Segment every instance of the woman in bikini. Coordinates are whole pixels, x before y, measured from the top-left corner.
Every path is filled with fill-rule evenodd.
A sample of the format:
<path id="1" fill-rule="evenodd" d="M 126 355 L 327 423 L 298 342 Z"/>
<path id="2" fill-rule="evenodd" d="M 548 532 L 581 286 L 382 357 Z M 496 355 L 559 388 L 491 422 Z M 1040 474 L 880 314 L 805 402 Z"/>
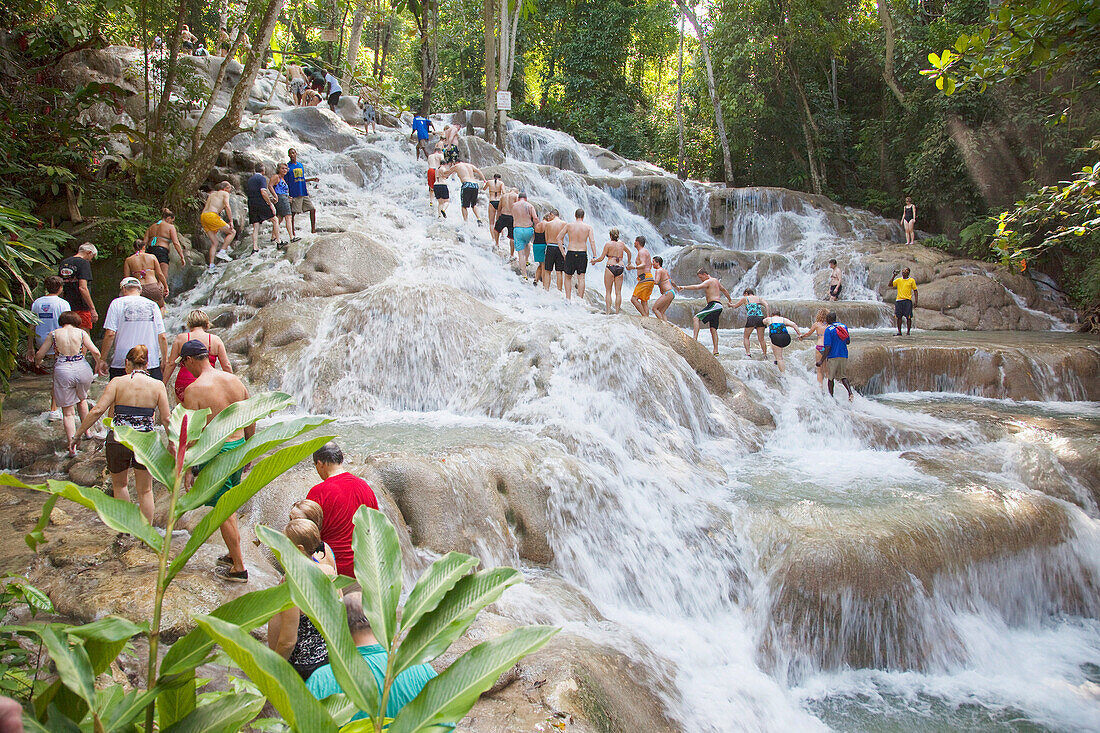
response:
<path id="1" fill-rule="evenodd" d="M 611 314 L 612 290 L 614 290 L 614 296 L 615 312 L 620 314 L 622 298 L 621 292 L 626 266 L 630 264 L 630 253 L 625 243 L 619 241 L 620 231 L 616 228 L 609 231 L 610 240 L 604 244 L 601 255 L 591 263 L 595 264 L 607 258 L 604 277 L 605 291 L 605 314 Z"/>
<path id="2" fill-rule="evenodd" d="M 906 196 L 901 222 L 905 231 L 906 239 L 906 244 L 915 244 L 915 232 L 916 208 L 911 196 Z"/>
<path id="3" fill-rule="evenodd" d="M 204 311 L 196 309 L 190 312 L 186 320 L 187 330 L 176 336 L 173 342 L 168 361 L 163 371 L 163 380 L 166 387 L 171 381 L 171 377 L 176 374 L 174 390 L 177 401 L 182 403 L 184 391 L 196 378 L 186 367 L 180 367 L 177 374 L 177 360 L 184 344 L 190 340 L 197 340 L 207 345 L 211 366 L 215 367 L 220 363 L 222 370 L 233 374 L 233 370 L 224 342 L 217 336 L 209 333 L 210 325 L 209 317 Z"/>
<path id="4" fill-rule="evenodd" d="M 165 207 L 162 211 L 162 218 L 147 229 L 144 239 L 148 253 L 156 258 L 161 275 L 161 279 L 164 283 L 164 297 L 169 295 L 167 284 L 168 267 L 170 262 L 168 244 L 171 243 L 182 263 L 186 262 L 177 229 L 174 224 L 175 214 Z"/>
<path id="5" fill-rule="evenodd" d="M 91 366 L 85 358 L 85 353 L 90 353 L 97 361 L 101 354 L 92 342 L 88 332 L 82 329 L 80 316 L 76 312 L 68 311 L 60 315 L 58 321 L 60 326 L 48 335 L 35 355 L 35 365 L 40 368 L 46 355 L 53 349 L 56 359 L 53 374 L 53 395 L 55 403 L 62 412 L 70 457 L 76 455 L 76 412 L 83 422 L 88 413 L 87 397 L 94 375 Z"/>
<path id="6" fill-rule="evenodd" d="M 163 383 L 149 375 L 146 369 L 148 361 L 148 347 L 138 344 L 127 353 L 125 364 L 126 374 L 111 380 L 93 409 L 86 416 L 77 430 L 77 435 L 82 434 L 95 424 L 108 409 L 114 426 L 126 426 L 141 432 L 152 432 L 157 421 L 167 429 L 170 412 L 167 393 Z M 147 469 L 137 461 L 132 450 L 118 441 L 113 430 L 108 434 L 105 446 L 106 463 L 110 473 L 114 498 L 130 501 L 127 485 L 129 469 L 133 469 L 140 511 L 151 524 L 154 514 L 154 502 L 151 477 Z M 70 439 L 70 452 L 75 451 L 75 439 Z"/>
<path id="7" fill-rule="evenodd" d="M 134 241 L 135 253 L 126 258 L 124 262 L 124 277 L 136 277 L 142 284 L 141 296 L 153 301 L 158 305 L 163 316 L 165 309 L 165 300 L 168 290 L 167 283 L 160 269 L 158 258 L 148 252 L 148 248 L 144 240 L 138 239 Z"/>
<path id="8" fill-rule="evenodd" d="M 803 340 L 809 337 L 816 335 L 816 349 L 817 353 L 816 360 L 820 361 L 820 355 L 824 350 L 824 334 L 827 327 L 826 318 L 829 311 L 825 308 L 821 308 L 816 312 L 813 325 L 804 333 L 799 336 L 799 340 Z M 817 380 L 820 388 L 824 385 L 825 373 L 824 363 L 820 366 L 816 367 Z"/>

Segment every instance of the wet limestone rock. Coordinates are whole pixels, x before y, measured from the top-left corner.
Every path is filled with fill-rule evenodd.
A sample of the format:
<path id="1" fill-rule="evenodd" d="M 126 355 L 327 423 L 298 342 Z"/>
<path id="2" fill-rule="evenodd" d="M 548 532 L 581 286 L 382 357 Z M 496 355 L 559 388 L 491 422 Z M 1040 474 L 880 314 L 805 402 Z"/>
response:
<path id="1" fill-rule="evenodd" d="M 461 135 L 457 143 L 459 150 L 459 159 L 480 168 L 505 164 L 505 158 L 502 152 L 497 148 L 479 137 L 468 135 Z M 490 178 L 492 174 L 487 174 Z"/>
<path id="2" fill-rule="evenodd" d="M 688 362 L 691 367 L 701 378 L 713 394 L 720 396 L 727 394 L 727 376 L 722 366 L 708 349 L 671 324 L 652 318 L 637 317 L 634 322 L 655 336 Z"/>
<path id="3" fill-rule="evenodd" d="M 360 138 L 344 124 L 342 120 L 331 112 L 325 105 L 315 107 L 292 107 L 275 114 L 280 122 L 292 131 L 301 139 L 307 140 L 318 149 L 341 152 L 358 143 Z"/>

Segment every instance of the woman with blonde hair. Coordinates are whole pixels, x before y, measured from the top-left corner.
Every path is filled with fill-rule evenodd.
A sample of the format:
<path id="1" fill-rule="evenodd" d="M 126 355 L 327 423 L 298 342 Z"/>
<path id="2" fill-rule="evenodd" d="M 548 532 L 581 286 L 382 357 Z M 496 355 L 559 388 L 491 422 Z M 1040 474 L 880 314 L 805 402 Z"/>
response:
<path id="1" fill-rule="evenodd" d="M 221 365 L 223 371 L 234 373 L 224 342 L 217 336 L 209 333 L 210 325 L 209 317 L 204 311 L 196 309 L 189 313 L 186 320 L 187 330 L 176 336 L 173 342 L 169 358 L 163 372 L 163 379 L 165 386 L 169 384 L 177 369 L 177 362 L 183 345 L 190 340 L 198 340 L 206 346 L 209 354 L 211 366 Z M 176 378 L 174 390 L 177 401 L 182 403 L 184 391 L 196 378 L 187 368 L 180 366 Z"/>
<path id="2" fill-rule="evenodd" d="M 126 426 L 142 432 L 152 432 L 157 421 L 167 429 L 169 417 L 168 397 L 164 384 L 147 373 L 148 349 L 145 345 L 137 345 L 126 354 L 125 374 L 111 380 L 93 409 L 86 416 L 77 430 L 77 435 L 83 434 L 108 410 L 114 426 Z M 116 440 L 113 428 L 107 437 L 105 448 L 107 466 L 111 476 L 113 495 L 125 501 L 130 499 L 127 486 L 129 470 L 133 469 L 140 510 L 149 522 L 153 523 L 154 505 L 151 476 L 146 468 L 136 460 L 132 450 Z M 70 452 L 75 451 L 75 438 L 70 438 Z"/>
<path id="3" fill-rule="evenodd" d="M 268 646 L 288 660 L 303 679 L 307 680 L 316 669 L 328 663 L 327 647 L 323 638 L 307 616 L 296 607 L 292 607 L 271 618 L 268 624 Z M 301 518 L 290 520 L 283 532 L 301 552 L 317 561 L 314 556 L 322 545 L 318 526 L 310 520 Z M 335 571 L 322 564 L 322 570 L 331 576 L 335 576 Z"/>
<path id="4" fill-rule="evenodd" d="M 814 323 L 807 331 L 799 336 L 799 340 L 803 340 L 808 337 L 816 335 L 817 339 L 816 344 L 816 352 L 815 359 L 818 360 L 820 355 L 824 350 L 824 334 L 827 327 L 826 319 L 828 314 L 828 308 L 820 308 L 816 313 L 814 317 Z M 816 374 L 819 387 L 823 387 L 826 374 L 824 365 L 816 366 Z"/>
<path id="5" fill-rule="evenodd" d="M 323 523 L 323 508 L 317 502 L 307 499 L 296 501 L 292 506 L 289 513 L 289 520 L 305 519 L 313 523 L 317 528 L 319 534 Z M 321 542 L 318 549 L 312 553 L 312 558 L 324 567 L 331 568 L 331 574 L 336 575 L 335 555 L 329 544 Z"/>

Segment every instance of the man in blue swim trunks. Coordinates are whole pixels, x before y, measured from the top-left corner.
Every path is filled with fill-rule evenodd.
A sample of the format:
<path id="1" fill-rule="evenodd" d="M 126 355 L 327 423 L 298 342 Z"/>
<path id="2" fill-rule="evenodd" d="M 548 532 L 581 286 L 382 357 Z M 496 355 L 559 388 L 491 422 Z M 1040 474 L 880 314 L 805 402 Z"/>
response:
<path id="1" fill-rule="evenodd" d="M 513 223 L 512 229 L 514 242 L 514 249 L 519 256 L 520 266 L 525 280 L 528 280 L 527 269 L 528 248 L 534 235 L 534 225 L 538 218 L 536 208 L 527 201 L 527 193 L 520 191 L 516 201 L 511 208 Z"/>
<path id="2" fill-rule="evenodd" d="M 461 180 L 460 200 L 464 222 L 468 220 L 468 211 L 472 209 L 476 220 L 479 227 L 483 225 L 477 207 L 480 190 L 486 180 L 484 175 L 477 167 L 465 162 L 455 162 L 446 166 L 447 175 L 455 174 Z"/>
<path id="3" fill-rule="evenodd" d="M 422 150 L 426 160 L 428 157 L 428 143 L 431 131 L 435 131 L 432 121 L 425 116 L 418 114 L 414 116 L 412 123 L 412 128 L 417 140 L 416 145 L 416 157 L 418 160 Z"/>

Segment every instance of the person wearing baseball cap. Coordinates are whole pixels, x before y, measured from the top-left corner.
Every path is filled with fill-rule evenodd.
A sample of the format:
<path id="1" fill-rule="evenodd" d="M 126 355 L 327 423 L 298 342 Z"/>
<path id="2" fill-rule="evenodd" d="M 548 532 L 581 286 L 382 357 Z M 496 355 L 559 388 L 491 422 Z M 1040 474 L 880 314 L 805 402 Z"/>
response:
<path id="1" fill-rule="evenodd" d="M 155 379 L 162 379 L 161 365 L 167 354 L 167 338 L 160 309 L 153 301 L 141 296 L 142 283 L 135 277 L 125 277 L 120 283 L 120 297 L 111 302 L 104 320 L 104 336 L 97 373 L 101 375 L 109 374 L 113 378 L 124 375 L 126 354 L 135 346 L 144 345 L 148 350 L 147 372 Z"/>

